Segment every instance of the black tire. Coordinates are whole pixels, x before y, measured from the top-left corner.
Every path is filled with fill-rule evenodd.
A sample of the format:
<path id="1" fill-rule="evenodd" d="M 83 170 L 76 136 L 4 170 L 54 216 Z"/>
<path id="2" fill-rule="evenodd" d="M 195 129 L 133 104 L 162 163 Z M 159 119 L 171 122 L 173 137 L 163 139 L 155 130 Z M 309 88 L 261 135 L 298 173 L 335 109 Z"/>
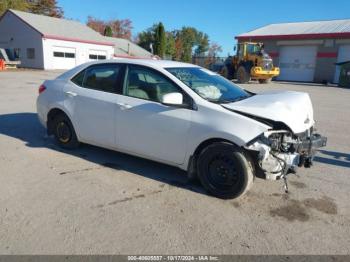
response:
<path id="1" fill-rule="evenodd" d="M 237 198 L 245 194 L 250 188 L 254 180 L 253 169 L 251 164 L 241 149 L 229 143 L 223 142 L 217 142 L 210 145 L 200 153 L 197 163 L 198 177 L 203 187 L 211 194 L 219 198 L 228 199 Z"/>
<path id="2" fill-rule="evenodd" d="M 251 79 L 250 73 L 248 72 L 247 71 L 243 66 L 240 66 L 237 71 L 237 79 L 239 83 L 248 83 Z"/>
<path id="3" fill-rule="evenodd" d="M 226 65 L 222 68 L 221 73 L 221 75 L 227 79 L 230 80 L 234 79 L 233 78 L 233 74 L 231 69 Z"/>
<path id="4" fill-rule="evenodd" d="M 79 142 L 76 135 L 74 128 L 69 118 L 64 114 L 59 114 L 54 117 L 53 122 L 53 133 L 56 141 L 62 148 L 69 149 L 73 149 L 78 147 L 80 143 Z"/>
<path id="5" fill-rule="evenodd" d="M 265 84 L 270 82 L 270 79 L 258 79 L 259 83 L 261 84 Z"/>

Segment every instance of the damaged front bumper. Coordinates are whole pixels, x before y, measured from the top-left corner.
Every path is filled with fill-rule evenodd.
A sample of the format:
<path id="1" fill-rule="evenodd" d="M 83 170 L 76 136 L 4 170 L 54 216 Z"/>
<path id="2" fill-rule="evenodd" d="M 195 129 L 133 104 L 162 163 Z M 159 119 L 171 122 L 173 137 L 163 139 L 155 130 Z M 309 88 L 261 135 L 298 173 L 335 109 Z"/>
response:
<path id="1" fill-rule="evenodd" d="M 295 173 L 298 167 L 304 167 L 308 168 L 312 166 L 313 162 L 313 159 L 317 149 L 326 146 L 327 142 L 327 138 L 316 133 L 313 133 L 311 129 L 301 135 L 294 135 L 287 131 L 270 131 L 266 132 L 260 137 L 259 137 L 250 143 L 245 147 L 250 151 L 255 152 L 257 166 L 263 173 L 268 180 L 276 180 L 281 178 L 289 173 Z"/>
<path id="2" fill-rule="evenodd" d="M 298 166 L 301 167 L 303 166 L 307 168 L 311 167 L 313 163 L 313 158 L 315 154 L 315 152 L 318 148 L 325 147 L 327 143 L 327 138 L 316 133 L 317 134 L 312 134 L 310 137 L 305 140 L 302 141 L 298 144 L 297 151 L 300 155 L 300 158 Z"/>

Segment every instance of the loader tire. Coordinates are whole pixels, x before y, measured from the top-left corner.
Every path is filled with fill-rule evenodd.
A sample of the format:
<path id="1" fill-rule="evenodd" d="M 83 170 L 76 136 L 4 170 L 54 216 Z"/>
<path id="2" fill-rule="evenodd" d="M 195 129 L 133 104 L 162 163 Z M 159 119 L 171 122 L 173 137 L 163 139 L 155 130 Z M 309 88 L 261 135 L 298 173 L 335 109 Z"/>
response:
<path id="1" fill-rule="evenodd" d="M 239 83 L 248 83 L 251 79 L 249 71 L 248 73 L 247 70 L 242 66 L 240 66 L 237 71 L 237 79 Z"/>
<path id="2" fill-rule="evenodd" d="M 228 67 L 229 66 L 224 66 L 221 71 L 221 75 L 225 78 L 229 80 L 232 80 L 233 79 L 233 75 L 231 71 Z"/>

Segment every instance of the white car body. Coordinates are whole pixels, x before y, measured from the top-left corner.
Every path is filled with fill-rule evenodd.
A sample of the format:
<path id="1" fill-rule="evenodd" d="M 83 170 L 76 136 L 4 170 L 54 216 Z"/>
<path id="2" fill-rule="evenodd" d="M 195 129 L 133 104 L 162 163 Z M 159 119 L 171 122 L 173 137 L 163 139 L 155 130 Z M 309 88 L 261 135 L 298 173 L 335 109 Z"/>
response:
<path id="1" fill-rule="evenodd" d="M 266 167 L 267 178 L 276 179 L 282 175 L 282 170 L 275 172 L 281 164 L 268 158 L 270 147 L 262 140 L 257 138 L 270 135 L 272 127 L 269 122 L 259 121 L 255 117 L 283 123 L 287 127 L 295 134 L 306 132 L 311 129 L 314 124 L 312 105 L 308 94 L 288 91 L 261 93 L 237 102 L 224 104 L 212 103 L 203 98 L 167 70 L 167 68 L 198 68 L 198 66 L 171 61 L 126 59 L 122 60 L 101 61 L 85 64 L 68 71 L 55 79 L 43 82 L 47 90 L 39 95 L 37 101 L 37 111 L 41 123 L 47 128 L 48 116 L 51 110 L 58 109 L 64 112 L 68 116 L 72 123 L 79 141 L 123 152 L 179 167 L 184 170 L 189 170 L 192 157 L 200 146 L 211 141 L 221 140 L 228 141 L 241 148 L 258 152 L 260 164 Z M 73 83 L 70 79 L 84 69 L 93 65 L 115 63 L 144 66 L 153 69 L 167 77 L 192 98 L 195 107 L 191 109 L 178 107 L 174 107 L 157 102 L 131 97 L 120 94 L 105 93 L 101 91 L 83 88 Z M 288 163 L 289 167 L 296 166 L 299 159 L 300 153 L 288 153 L 279 155 Z M 208 74 L 215 74 L 203 69 L 201 69 Z M 168 99 L 175 99 L 169 95 Z"/>

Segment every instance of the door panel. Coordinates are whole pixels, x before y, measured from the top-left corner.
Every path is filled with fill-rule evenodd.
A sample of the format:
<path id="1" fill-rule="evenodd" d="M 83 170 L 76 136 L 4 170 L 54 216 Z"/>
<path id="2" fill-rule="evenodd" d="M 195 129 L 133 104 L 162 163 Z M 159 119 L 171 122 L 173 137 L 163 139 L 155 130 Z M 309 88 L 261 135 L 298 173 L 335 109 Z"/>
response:
<path id="1" fill-rule="evenodd" d="M 108 147 L 115 147 L 115 122 L 117 103 L 117 96 L 116 91 L 120 82 L 120 78 L 122 73 L 122 66 L 114 64 L 98 65 L 92 66 L 80 73 L 67 84 L 64 89 L 66 107 L 69 108 L 79 137 L 83 142 L 87 142 Z"/>
<path id="2" fill-rule="evenodd" d="M 316 63 L 317 46 L 283 46 L 280 50 L 280 60 L 279 64 L 280 70 L 280 74 L 277 80 L 296 81 L 303 81 L 310 82 L 314 80 L 315 65 Z"/>
<path id="3" fill-rule="evenodd" d="M 75 124 L 79 138 L 85 142 L 89 142 L 93 144 L 108 146 L 115 145 L 115 114 L 117 99 L 117 95 L 115 94 L 107 93 L 95 90 L 87 89 L 75 86 L 72 84 L 66 85 L 65 92 L 66 98 L 65 102 L 70 104 L 68 106 L 73 112 L 73 120 Z M 73 96 L 68 93 L 73 92 Z"/>
<path id="4" fill-rule="evenodd" d="M 187 137 L 191 122 L 191 116 L 192 110 L 184 108 L 166 106 L 161 103 L 163 96 L 170 93 L 182 93 L 184 98 L 184 104 L 188 104 L 189 97 L 184 94 L 182 89 L 175 84 L 161 73 L 153 69 L 141 66 L 129 65 L 127 68 L 123 86 L 123 95 L 118 96 L 118 104 L 116 128 L 117 130 L 117 146 L 122 150 L 171 163 L 179 164 L 183 163 L 186 153 Z"/>
<path id="5" fill-rule="evenodd" d="M 173 163 L 179 164 L 183 163 L 185 157 L 188 131 L 190 127 L 191 115 L 192 111 L 188 109 L 167 107 L 159 103 L 131 97 L 121 96 L 118 99 L 119 108 L 116 120 L 117 147 L 123 150 L 153 158 Z"/>

